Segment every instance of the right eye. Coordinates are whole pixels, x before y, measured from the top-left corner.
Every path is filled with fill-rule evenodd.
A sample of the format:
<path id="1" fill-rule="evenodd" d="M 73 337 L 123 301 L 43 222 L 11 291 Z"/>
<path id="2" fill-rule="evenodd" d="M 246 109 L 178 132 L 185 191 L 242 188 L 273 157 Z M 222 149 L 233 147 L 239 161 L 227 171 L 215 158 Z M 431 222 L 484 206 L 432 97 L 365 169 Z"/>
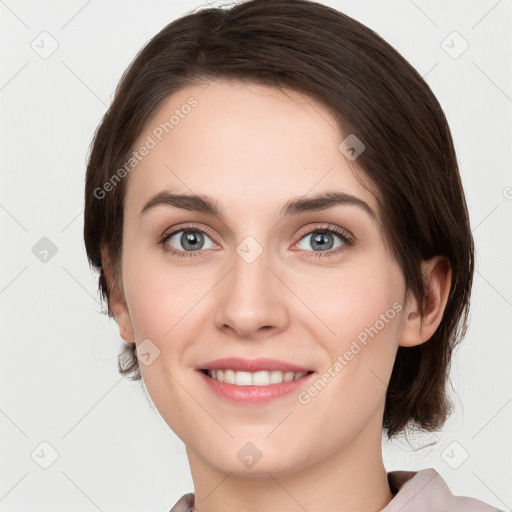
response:
<path id="1" fill-rule="evenodd" d="M 194 253 L 202 252 L 201 249 L 210 249 L 215 248 L 216 244 L 211 239 L 207 232 L 202 229 L 199 229 L 193 226 L 185 226 L 167 233 L 163 237 L 161 241 L 164 248 L 164 250 L 181 257 L 196 256 Z"/>

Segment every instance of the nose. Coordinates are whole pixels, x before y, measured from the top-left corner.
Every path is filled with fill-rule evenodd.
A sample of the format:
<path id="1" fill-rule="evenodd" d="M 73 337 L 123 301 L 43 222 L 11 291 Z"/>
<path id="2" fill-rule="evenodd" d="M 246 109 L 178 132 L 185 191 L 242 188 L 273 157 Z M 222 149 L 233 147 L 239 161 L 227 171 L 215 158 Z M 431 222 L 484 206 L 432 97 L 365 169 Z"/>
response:
<path id="1" fill-rule="evenodd" d="M 269 267 L 269 259 L 265 250 L 253 261 L 245 258 L 236 253 L 233 259 L 233 268 L 224 278 L 219 290 L 217 305 L 214 315 L 215 325 L 223 331 L 234 333 L 237 337 L 246 339 L 264 336 L 286 329 L 289 319 L 288 311 L 285 303 L 287 290 L 280 279 L 276 276 L 276 272 Z"/>

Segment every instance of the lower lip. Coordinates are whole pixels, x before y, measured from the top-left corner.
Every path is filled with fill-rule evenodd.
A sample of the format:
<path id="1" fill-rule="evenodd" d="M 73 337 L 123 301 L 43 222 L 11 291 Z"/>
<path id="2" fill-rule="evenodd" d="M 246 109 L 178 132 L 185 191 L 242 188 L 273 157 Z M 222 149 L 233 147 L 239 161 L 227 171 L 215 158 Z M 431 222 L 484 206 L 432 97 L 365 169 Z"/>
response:
<path id="1" fill-rule="evenodd" d="M 262 386 L 257 386 L 253 385 L 243 386 L 221 382 L 210 377 L 201 371 L 198 371 L 212 391 L 218 395 L 231 401 L 236 403 L 251 404 L 260 404 L 269 402 L 278 398 L 286 396 L 298 391 L 302 387 L 316 374 L 314 373 L 308 374 L 296 380 Z"/>

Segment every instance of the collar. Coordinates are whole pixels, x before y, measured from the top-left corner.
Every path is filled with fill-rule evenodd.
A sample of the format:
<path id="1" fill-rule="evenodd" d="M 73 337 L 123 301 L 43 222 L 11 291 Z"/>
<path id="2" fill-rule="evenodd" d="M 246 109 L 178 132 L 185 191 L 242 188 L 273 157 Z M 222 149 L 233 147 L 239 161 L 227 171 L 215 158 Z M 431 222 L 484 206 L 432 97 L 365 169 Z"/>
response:
<path id="1" fill-rule="evenodd" d="M 436 470 L 431 467 L 417 472 L 409 471 L 392 471 L 387 473 L 388 482 L 394 497 L 381 512 L 504 512 L 476 499 L 453 495 L 446 483 Z M 189 512 L 194 509 L 194 493 L 189 493 L 182 496 L 169 512 Z"/>

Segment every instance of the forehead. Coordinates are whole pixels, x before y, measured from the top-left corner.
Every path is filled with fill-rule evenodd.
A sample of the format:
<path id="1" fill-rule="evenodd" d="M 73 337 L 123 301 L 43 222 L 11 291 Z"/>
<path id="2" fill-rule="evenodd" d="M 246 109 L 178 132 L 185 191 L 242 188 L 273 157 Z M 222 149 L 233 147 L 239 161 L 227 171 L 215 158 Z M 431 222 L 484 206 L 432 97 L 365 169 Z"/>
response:
<path id="1" fill-rule="evenodd" d="M 367 202 L 377 214 L 378 210 L 375 198 L 355 177 L 356 166 L 338 147 L 348 134 L 341 133 L 335 119 L 327 109 L 311 98 L 295 91 L 250 83 L 217 80 L 204 85 L 188 87 L 177 92 L 165 100 L 151 118 L 146 122 L 133 147 L 135 151 L 148 147 L 129 175 L 125 205 L 133 212 L 141 210 L 148 199 L 162 189 L 185 194 L 208 194 L 223 204 L 238 204 L 237 214 L 277 209 L 291 197 L 314 195 L 322 192 L 335 190 L 356 196 Z"/>

